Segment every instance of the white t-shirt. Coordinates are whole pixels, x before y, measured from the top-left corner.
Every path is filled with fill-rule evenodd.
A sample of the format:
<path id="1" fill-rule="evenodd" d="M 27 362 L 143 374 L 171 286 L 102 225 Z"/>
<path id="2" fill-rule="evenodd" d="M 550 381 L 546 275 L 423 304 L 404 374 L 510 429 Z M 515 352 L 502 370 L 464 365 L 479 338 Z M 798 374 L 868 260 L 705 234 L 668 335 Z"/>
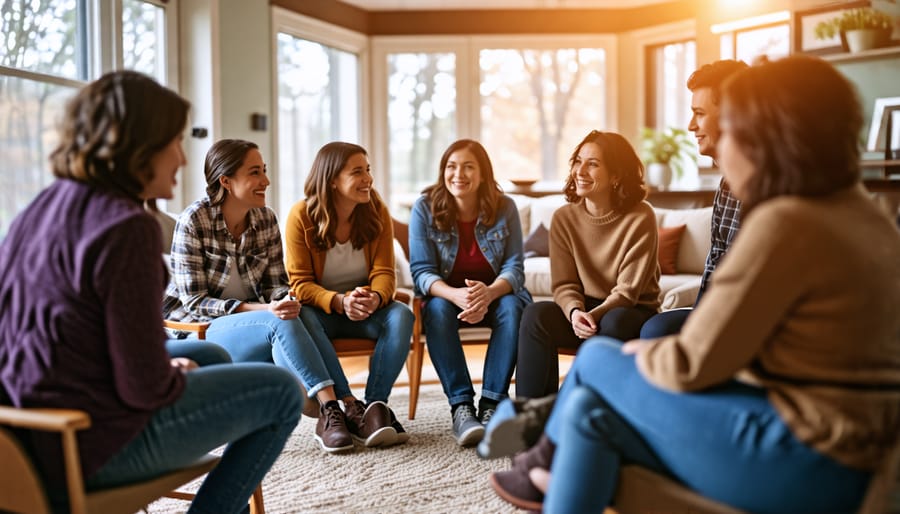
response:
<path id="1" fill-rule="evenodd" d="M 222 299 L 237 299 L 242 301 L 246 301 L 254 298 L 253 291 L 249 290 L 244 284 L 237 266 L 237 258 L 233 256 L 229 256 L 230 267 L 228 275 L 228 281 L 221 296 Z"/>
<path id="2" fill-rule="evenodd" d="M 344 243 L 338 243 L 327 251 L 321 283 L 323 288 L 341 293 L 353 290 L 356 287 L 368 284 L 369 269 L 366 261 L 364 248 L 354 250 L 350 240 Z"/>

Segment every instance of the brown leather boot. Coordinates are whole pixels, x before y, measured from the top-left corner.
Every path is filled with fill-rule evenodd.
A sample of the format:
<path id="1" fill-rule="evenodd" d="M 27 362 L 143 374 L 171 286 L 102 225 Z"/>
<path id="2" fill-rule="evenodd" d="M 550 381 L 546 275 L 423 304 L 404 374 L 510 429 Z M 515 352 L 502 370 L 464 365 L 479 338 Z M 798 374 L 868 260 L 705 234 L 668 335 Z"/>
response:
<path id="1" fill-rule="evenodd" d="M 347 428 L 344 412 L 341 409 L 337 401 L 331 400 L 321 407 L 319 416 L 315 432 L 315 437 L 323 450 L 329 453 L 348 451 L 354 449 L 353 440 Z"/>

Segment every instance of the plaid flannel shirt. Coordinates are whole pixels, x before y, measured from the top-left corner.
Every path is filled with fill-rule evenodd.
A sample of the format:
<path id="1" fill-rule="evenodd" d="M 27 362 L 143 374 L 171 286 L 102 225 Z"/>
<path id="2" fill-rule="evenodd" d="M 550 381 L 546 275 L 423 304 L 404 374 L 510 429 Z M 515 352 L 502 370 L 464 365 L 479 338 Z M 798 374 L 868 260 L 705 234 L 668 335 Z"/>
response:
<path id="1" fill-rule="evenodd" d="M 729 248 L 737 234 L 740 226 L 740 215 L 741 203 L 731 193 L 723 177 L 714 198 L 711 225 L 711 247 L 705 265 L 701 280 L 701 284 L 695 304 L 696 306 L 708 286 L 711 275 Z"/>
<path id="2" fill-rule="evenodd" d="M 166 319 L 177 321 L 205 321 L 233 313 L 243 299 L 222 299 L 221 296 L 229 280 L 232 259 L 237 259 L 237 268 L 244 286 L 256 296 L 252 300 L 264 303 L 283 297 L 289 292 L 280 232 L 274 212 L 268 208 L 252 208 L 248 215 L 248 225 L 239 243 L 235 243 L 226 226 L 220 206 L 211 206 L 207 197 L 191 204 L 179 218 L 176 224 L 170 259 L 172 274 L 163 302 L 163 314 Z"/>

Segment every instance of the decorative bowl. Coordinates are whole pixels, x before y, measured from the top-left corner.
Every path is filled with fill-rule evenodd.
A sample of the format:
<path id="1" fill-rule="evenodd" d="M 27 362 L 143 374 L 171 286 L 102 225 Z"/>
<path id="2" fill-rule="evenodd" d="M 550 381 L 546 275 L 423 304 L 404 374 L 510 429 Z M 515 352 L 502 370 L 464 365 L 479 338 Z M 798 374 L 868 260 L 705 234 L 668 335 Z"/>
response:
<path id="1" fill-rule="evenodd" d="M 528 188 L 538 182 L 538 179 L 510 179 L 510 181 L 515 187 L 520 188 Z"/>

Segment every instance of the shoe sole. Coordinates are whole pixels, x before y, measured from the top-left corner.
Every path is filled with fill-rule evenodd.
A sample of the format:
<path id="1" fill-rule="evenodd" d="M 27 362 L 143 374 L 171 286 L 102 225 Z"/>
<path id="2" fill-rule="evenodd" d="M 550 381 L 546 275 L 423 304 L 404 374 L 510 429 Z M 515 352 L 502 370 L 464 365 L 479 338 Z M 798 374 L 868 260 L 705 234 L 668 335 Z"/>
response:
<path id="1" fill-rule="evenodd" d="M 457 442 L 459 446 L 466 447 L 475 445 L 481 441 L 485 432 L 483 426 L 475 426 L 464 432 L 457 437 Z"/>
<path id="2" fill-rule="evenodd" d="M 322 438 L 317 434 L 314 435 L 315 440 L 319 443 L 321 449 L 327 453 L 340 453 L 350 451 L 354 449 L 354 445 L 352 443 L 348 445 L 340 447 L 332 447 L 326 446 Z"/>
<path id="3" fill-rule="evenodd" d="M 496 480 L 494 475 L 492 472 L 489 476 L 489 482 L 492 488 L 498 496 L 505 501 L 522 510 L 530 511 L 541 512 L 543 507 L 542 503 L 525 500 L 512 495 L 502 488 Z"/>
<path id="4" fill-rule="evenodd" d="M 504 457 L 512 456 L 527 449 L 524 439 L 522 435 L 524 431 L 524 419 L 514 417 L 512 418 L 500 421 L 493 427 L 491 431 L 485 433 L 476 451 L 479 456 L 483 459 L 494 459 Z"/>
<path id="5" fill-rule="evenodd" d="M 371 434 L 367 439 L 356 435 L 352 435 L 353 439 L 362 443 L 364 446 L 369 448 L 395 445 L 398 439 L 398 434 L 393 427 L 384 427 Z"/>

